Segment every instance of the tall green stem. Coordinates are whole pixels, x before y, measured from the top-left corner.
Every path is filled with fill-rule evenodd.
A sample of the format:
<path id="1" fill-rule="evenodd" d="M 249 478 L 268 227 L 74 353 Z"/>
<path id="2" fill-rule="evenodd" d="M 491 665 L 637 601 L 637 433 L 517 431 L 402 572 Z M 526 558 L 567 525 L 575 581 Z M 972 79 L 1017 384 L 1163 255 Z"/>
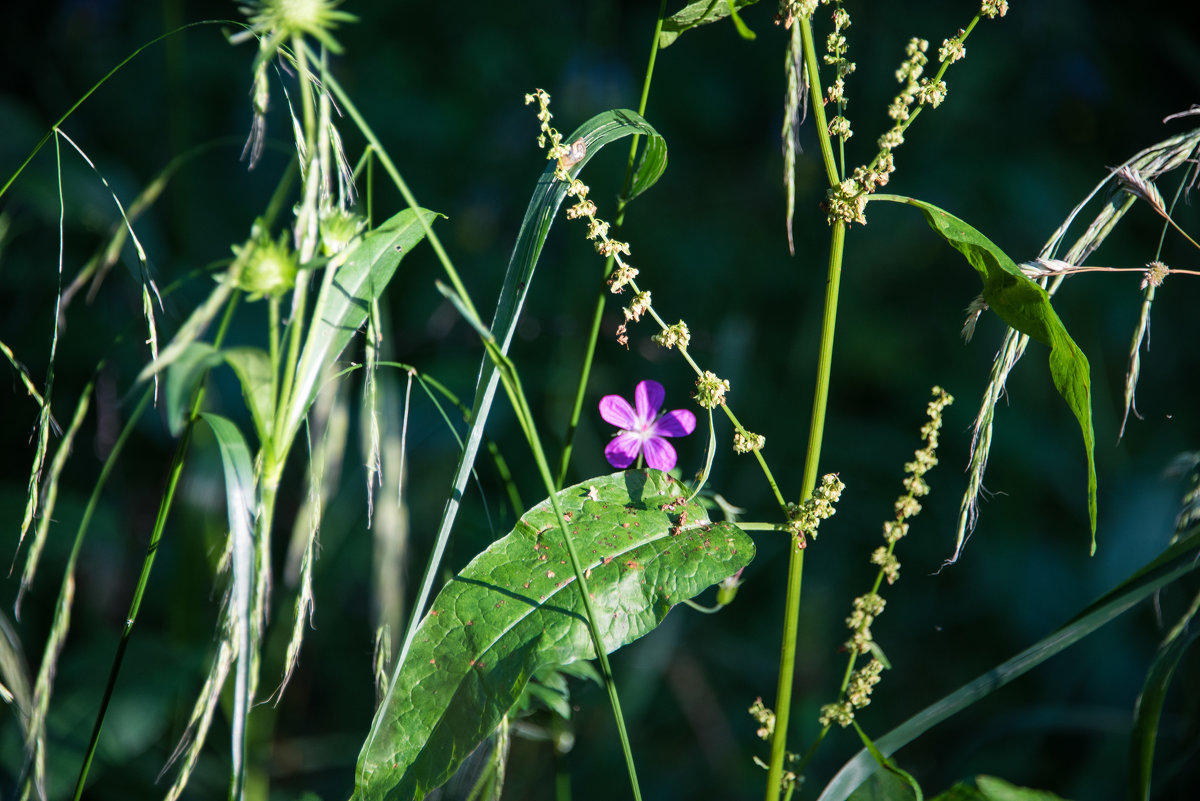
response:
<path id="1" fill-rule="evenodd" d="M 818 364 L 803 477 L 801 502 L 809 498 L 817 481 L 830 382 L 837 309 L 846 229 L 844 221 L 834 221 L 832 229 Z M 804 551 L 792 545 L 790 552 L 779 673 L 775 707 L 776 721 L 772 741 L 765 798 L 769 801 L 778 801 L 782 787 L 791 707 L 804 559 Z M 824 164 L 831 187 L 838 186 L 838 175 L 822 103 L 822 95 L 810 22 L 805 16 L 795 20 L 800 24 L 816 126 Z"/>
<path id="2" fill-rule="evenodd" d="M 793 544 L 790 553 L 779 674 L 775 709 L 776 725 L 772 741 L 766 798 L 770 801 L 777 799 L 781 790 L 791 706 L 804 558 L 804 551 Z M 800 501 L 806 500 L 811 494 L 817 479 L 830 380 L 837 308 L 846 224 L 838 220 L 833 226 L 818 367 L 803 479 L 804 494 Z"/>

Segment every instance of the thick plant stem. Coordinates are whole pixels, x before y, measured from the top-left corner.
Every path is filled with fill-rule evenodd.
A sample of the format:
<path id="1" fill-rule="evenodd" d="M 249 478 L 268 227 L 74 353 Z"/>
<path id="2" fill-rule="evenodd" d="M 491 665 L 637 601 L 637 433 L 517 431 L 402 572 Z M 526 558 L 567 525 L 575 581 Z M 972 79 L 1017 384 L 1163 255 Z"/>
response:
<path id="1" fill-rule="evenodd" d="M 845 235 L 845 222 L 837 221 L 833 225 L 818 366 L 803 479 L 803 501 L 810 496 L 817 480 L 830 381 L 837 308 Z M 804 551 L 793 544 L 790 553 L 783 635 L 775 710 L 776 722 L 771 748 L 766 797 L 767 801 L 775 801 L 779 796 L 784 769 L 796 651 Z"/>
<path id="2" fill-rule="evenodd" d="M 846 222 L 838 220 L 832 223 L 832 229 L 819 355 L 803 480 L 801 503 L 810 497 L 817 482 L 831 373 L 837 307 L 846 230 Z M 765 798 L 769 801 L 777 801 L 783 787 L 796 652 L 804 552 L 793 544 L 790 549 L 789 566 L 778 681 L 775 708 L 776 720 L 772 741 Z M 822 91 L 810 19 L 802 15 L 794 22 L 800 26 L 816 128 L 824 166 L 831 188 L 838 187 L 839 178 L 824 112 Z"/>

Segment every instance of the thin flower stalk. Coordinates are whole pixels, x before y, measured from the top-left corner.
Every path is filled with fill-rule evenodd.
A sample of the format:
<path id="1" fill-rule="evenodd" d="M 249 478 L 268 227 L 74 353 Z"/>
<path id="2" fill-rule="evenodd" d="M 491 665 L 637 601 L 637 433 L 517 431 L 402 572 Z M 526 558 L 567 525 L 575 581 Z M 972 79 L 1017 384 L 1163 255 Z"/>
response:
<path id="1" fill-rule="evenodd" d="M 947 87 L 943 77 L 951 64 L 965 57 L 965 41 L 983 17 L 1005 16 L 1008 4 L 986 1 L 965 28 L 952 37 L 945 39 L 938 51 L 940 67 L 932 79 L 924 75 L 928 59 L 929 41 L 914 37 L 908 41 L 905 51 L 905 58 L 895 73 L 901 88 L 888 108 L 888 115 L 893 121 L 893 126 L 877 140 L 879 151 L 870 163 L 855 169 L 849 179 L 843 174 L 828 194 L 826 201 L 827 219 L 865 224 L 865 207 L 870 197 L 877 189 L 886 185 L 895 169 L 893 151 L 903 143 L 905 132 L 925 107 L 937 108 L 947 97 Z"/>
<path id="2" fill-rule="evenodd" d="M 832 725 L 848 726 L 854 721 L 855 711 L 868 705 L 874 687 L 879 681 L 885 663 L 877 656 L 861 669 L 855 670 L 859 656 L 878 650 L 870 627 L 886 607 L 886 602 L 879 592 L 885 580 L 889 586 L 899 578 L 900 563 L 895 554 L 895 546 L 909 531 L 909 521 L 922 510 L 918 499 L 927 495 L 930 489 L 923 476 L 938 463 L 936 455 L 944 409 L 953 403 L 953 397 L 940 387 L 934 387 L 932 391 L 934 398 L 927 406 L 928 422 L 920 429 L 925 446 L 915 452 L 913 460 L 905 464 L 906 475 L 903 481 L 905 491 L 894 504 L 894 518 L 883 524 L 883 536 L 885 544 L 873 551 L 870 562 L 879 567 L 873 584 L 867 593 L 854 599 L 852 612 L 845 622 L 852 635 L 843 645 L 849 655 L 837 701 L 821 707 L 819 718 L 823 736 Z"/>

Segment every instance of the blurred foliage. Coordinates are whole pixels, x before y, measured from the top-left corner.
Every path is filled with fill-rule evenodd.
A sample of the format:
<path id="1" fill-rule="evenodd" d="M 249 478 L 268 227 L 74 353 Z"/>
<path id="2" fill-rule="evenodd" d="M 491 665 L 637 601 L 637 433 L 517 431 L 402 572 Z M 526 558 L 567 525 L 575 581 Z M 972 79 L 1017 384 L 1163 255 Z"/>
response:
<path id="1" fill-rule="evenodd" d="M 1041 637 L 1165 546 L 1186 483 L 1162 472 L 1177 452 L 1198 447 L 1194 279 L 1170 278 L 1155 303 L 1153 350 L 1143 358 L 1137 420 L 1117 445 L 1126 355 L 1140 300 L 1137 275 L 1074 277 L 1054 306 L 1091 361 L 1100 492 L 1099 554 L 1090 560 L 1077 429 L 1035 357 L 1018 366 L 999 414 L 981 523 L 958 565 L 937 572 L 952 547 L 971 419 L 1001 327 L 987 319 L 968 346 L 957 335 L 976 280 L 911 210 L 878 203 L 849 238 L 823 470 L 840 472 L 847 494 L 808 555 L 794 744 L 807 744 L 840 679 L 842 620 L 875 571 L 867 562 L 913 449 L 930 385 L 954 392 L 926 510 L 898 552 L 906 567 L 874 632 L 893 664 L 860 721 L 874 735 Z M 778 135 L 782 112 L 784 36 L 765 1 L 740 12 L 759 38 L 746 42 L 725 22 L 691 32 L 660 55 L 646 117 L 667 139 L 671 159 L 663 180 L 629 209 L 624 236 L 663 317 L 690 322 L 693 354 L 733 384 L 731 399 L 745 425 L 764 435 L 777 479 L 795 495 L 802 466 L 826 259 L 821 177 L 809 120 L 797 169 L 796 258 L 787 256 Z M 489 312 L 541 161 L 523 92 L 545 87 L 562 130 L 608 107 L 636 107 L 657 3 L 407 3 L 355 0 L 343 6 L 361 19 L 337 32 L 346 52 L 333 66 L 425 206 L 449 215 L 440 232 L 479 308 Z M 1160 122 L 1195 101 L 1200 81 L 1200 16 L 1194 3 L 1150 10 L 1113 0 L 1014 2 L 1007 19 L 979 27 L 949 78 L 949 101 L 912 127 L 889 190 L 935 202 L 978 228 L 1018 261 L 1029 258 L 1109 167 L 1189 124 Z M 136 223 L 162 287 L 184 281 L 166 299 L 168 330 L 208 291 L 195 272 L 229 255 L 264 207 L 291 154 L 282 92 L 273 92 L 267 153 L 253 172 L 237 161 L 250 123 L 251 46 L 228 47 L 219 25 L 197 27 L 152 47 L 101 88 L 65 125 L 124 200 L 134 197 L 179 152 L 217 142 L 178 171 L 161 201 Z M 763 752 L 745 707 L 774 693 L 785 545 L 764 536 L 736 603 L 716 617 L 676 611 L 658 632 L 613 658 L 647 798 L 757 798 L 764 776 L 749 757 Z M 897 755 L 930 792 L 980 772 L 1075 798 L 1103 798 L 1123 779 L 1133 701 L 1163 631 L 1153 608 L 1141 608 Z M 91 799 L 151 798 L 201 677 L 219 603 L 210 576 L 225 526 L 217 450 L 200 432 L 92 772 Z M 272 798 L 345 797 L 373 708 L 370 555 L 361 458 L 349 457 L 323 525 L 313 630 L 284 699 L 253 714 L 274 717 L 275 739 L 252 746 L 270 753 Z M 8 5 L 0 37 L 0 172 L 6 178 L 62 112 L 135 47 L 184 21 L 236 18 L 235 2 L 68 0 Z M 107 492 L 80 563 L 77 616 L 51 704 L 50 798 L 61 798 L 72 786 L 150 530 L 173 444 L 161 416 L 144 420 Z M 73 527 L 130 402 L 129 383 L 145 361 L 135 260 L 129 251 L 93 297 L 76 296 L 67 311 L 56 368 L 55 407 L 60 421 L 101 357 L 111 356 L 98 384 L 96 407 L 66 474 L 43 568 L 16 627 L 35 671 Z M 563 431 L 602 265 L 576 227 L 561 220 L 547 246 L 513 350 L 549 439 Z M 0 202 L 0 337 L 42 382 L 54 312 L 58 206 L 52 142 Z M 851 3 L 851 162 L 873 153 L 904 41 L 917 34 L 936 43 L 970 19 L 973 2 Z M 390 294 L 390 352 L 470 398 L 481 347 L 433 286 L 441 271 L 426 247 L 405 261 Z M 669 407 L 687 396 L 688 370 L 634 327 L 628 353 L 610 337 L 620 313 L 611 307 L 568 482 L 608 471 L 595 400 L 651 376 L 667 386 Z M 411 578 L 419 572 L 454 466 L 454 443 L 435 410 L 415 393 L 410 422 Z M 579 800 L 621 795 L 614 725 L 600 689 L 576 684 L 576 749 L 561 758 Z M 1178 681 L 1164 707 L 1156 798 L 1191 798 L 1198 779 L 1196 684 Z M 65 154 L 67 283 L 119 220 L 107 192 L 73 154 Z M 13 374 L 4 396 L 0 522 L 15 535 L 23 507 L 36 409 Z M 482 466 L 453 538 L 447 566 L 456 570 L 515 519 L 493 469 Z M 721 452 L 709 483 L 756 520 L 774 514 L 768 493 L 749 461 Z M 507 797 L 552 798 L 556 758 L 546 743 L 515 740 Z M 1139 208 L 1091 262 L 1136 267 L 1155 257 L 1160 222 Z M 528 501 L 542 497 L 518 429 L 501 404 L 489 424 Z M 228 758 L 219 722 L 188 796 L 224 793 Z M 588 166 L 593 196 L 610 216 L 624 166 L 615 150 Z M 8 795 L 21 764 L 20 730 L 9 713 L 0 727 L 0 794 Z M 833 733 L 809 779 L 821 784 L 858 746 L 853 733 Z M 299 464 L 288 472 L 278 528 L 283 532 L 305 491 Z M 213 406 L 243 416 L 236 385 L 226 376 L 216 382 Z M 375 176 L 375 222 L 399 209 L 397 193 Z M 1197 255 L 1168 234 L 1162 260 L 1194 267 Z M 679 444 L 684 472 L 702 464 L 703 437 Z M 1168 626 L 1186 599 L 1177 587 L 1159 600 Z M 261 342 L 243 313 L 230 344 Z M 1180 205 L 1177 220 L 1194 235 L 1200 226 L 1194 206 Z M 343 125 L 352 161 L 364 143 Z M 1192 652 L 1176 675 L 1197 675 Z"/>

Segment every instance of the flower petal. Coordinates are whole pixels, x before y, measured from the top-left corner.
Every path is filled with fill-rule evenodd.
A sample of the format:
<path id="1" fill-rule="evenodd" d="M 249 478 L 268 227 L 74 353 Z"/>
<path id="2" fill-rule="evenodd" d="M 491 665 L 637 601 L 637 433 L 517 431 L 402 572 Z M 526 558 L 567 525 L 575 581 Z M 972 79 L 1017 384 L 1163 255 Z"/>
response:
<path id="1" fill-rule="evenodd" d="M 599 401 L 599 410 L 602 418 L 608 423 L 625 430 L 636 430 L 639 426 L 639 419 L 632 406 L 622 397 L 618 395 L 606 395 Z"/>
<path id="2" fill-rule="evenodd" d="M 669 471 L 675 466 L 677 459 L 676 451 L 670 443 L 660 437 L 649 437 L 644 444 L 644 449 L 647 465 L 652 468 L 664 471 Z"/>
<path id="3" fill-rule="evenodd" d="M 629 433 L 621 433 L 611 440 L 605 449 L 605 456 L 611 465 L 619 469 L 625 469 L 634 463 L 641 449 L 641 441 L 636 435 Z M 671 462 L 674 464 L 674 457 Z"/>
<path id="4" fill-rule="evenodd" d="M 665 389 L 659 382 L 652 380 L 643 380 L 638 383 L 635 390 L 635 399 L 638 418 L 644 427 L 649 425 L 654 419 L 662 405 L 665 397 Z"/>
<path id="5" fill-rule="evenodd" d="M 678 409 L 668 412 L 655 422 L 651 430 L 654 435 L 659 436 L 678 437 L 687 436 L 695 430 L 696 424 L 696 417 L 690 410 Z"/>

